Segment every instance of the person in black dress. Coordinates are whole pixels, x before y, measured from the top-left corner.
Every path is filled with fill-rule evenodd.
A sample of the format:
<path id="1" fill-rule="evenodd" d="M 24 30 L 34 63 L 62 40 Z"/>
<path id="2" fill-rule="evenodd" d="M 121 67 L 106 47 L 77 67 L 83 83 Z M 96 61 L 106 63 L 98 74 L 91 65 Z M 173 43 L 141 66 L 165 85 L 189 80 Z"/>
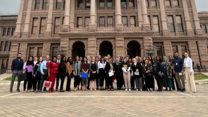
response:
<path id="1" fill-rule="evenodd" d="M 71 71 L 70 75 L 68 72 L 67 77 L 66 91 L 69 91 L 70 93 L 71 89 L 71 78 L 73 78 L 73 71 Z M 70 57 L 68 57 L 67 62 L 68 68 L 71 67 L 70 70 L 72 70 L 73 66 L 72 58 Z"/>
<path id="2" fill-rule="evenodd" d="M 96 92 L 96 82 L 98 71 L 98 66 L 96 62 L 95 61 L 95 56 L 94 58 L 93 56 L 92 61 L 89 68 L 90 68 L 90 89 L 92 92 L 92 87 L 94 81 L 94 89 Z"/>
<path id="3" fill-rule="evenodd" d="M 106 67 L 105 67 L 107 79 L 108 79 L 108 84 L 107 87 L 109 92 L 110 90 L 113 91 L 113 81 L 114 75 L 113 76 L 109 76 L 109 72 L 110 72 L 114 71 L 112 72 L 115 73 L 113 64 L 112 63 L 112 59 L 109 59 L 108 63 L 106 63 Z"/>
<path id="4" fill-rule="evenodd" d="M 116 77 L 117 83 L 117 90 L 121 90 L 122 85 L 123 81 L 122 72 L 122 64 L 118 61 L 120 61 L 119 58 L 116 58 L 116 62 L 114 64 L 114 70 L 115 72 L 114 77 Z"/>
<path id="5" fill-rule="evenodd" d="M 63 87 L 64 81 L 67 74 L 67 66 L 66 57 L 64 56 L 62 56 L 61 61 L 59 68 L 59 76 L 61 79 L 61 81 L 60 92 L 64 92 Z"/>

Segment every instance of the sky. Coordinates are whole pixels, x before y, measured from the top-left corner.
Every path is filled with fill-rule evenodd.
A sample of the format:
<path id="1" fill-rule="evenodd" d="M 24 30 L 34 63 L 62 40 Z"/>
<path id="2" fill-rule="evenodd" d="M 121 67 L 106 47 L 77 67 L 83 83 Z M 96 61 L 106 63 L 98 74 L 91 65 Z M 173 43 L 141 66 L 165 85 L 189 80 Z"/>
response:
<path id="1" fill-rule="evenodd" d="M 4 14 L 2 15 L 14 14 L 18 14 L 19 8 L 20 0 L 0 0 L 0 15 Z M 198 12 L 203 11 L 208 11 L 208 0 L 195 0 L 196 2 Z"/>

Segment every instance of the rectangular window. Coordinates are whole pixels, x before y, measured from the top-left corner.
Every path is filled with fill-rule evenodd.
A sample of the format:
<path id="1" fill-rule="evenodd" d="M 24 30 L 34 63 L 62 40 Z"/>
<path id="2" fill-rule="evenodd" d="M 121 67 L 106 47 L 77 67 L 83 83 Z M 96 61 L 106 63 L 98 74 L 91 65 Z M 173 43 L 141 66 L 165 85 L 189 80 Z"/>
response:
<path id="1" fill-rule="evenodd" d="M 177 0 L 173 0 L 173 5 L 175 6 L 179 6 L 179 1 Z"/>
<path id="2" fill-rule="evenodd" d="M 9 36 L 11 32 L 11 28 L 8 28 L 7 35 L 8 36 Z"/>
<path id="3" fill-rule="evenodd" d="M 149 0 L 146 0 L 146 7 L 149 7 Z"/>
<path id="4" fill-rule="evenodd" d="M 160 56 L 162 59 L 163 54 L 162 53 L 162 46 L 156 46 L 157 52 L 157 56 Z"/>
<path id="5" fill-rule="evenodd" d="M 40 7 L 40 0 L 36 0 L 35 3 L 35 9 L 39 9 Z"/>
<path id="6" fill-rule="evenodd" d="M 3 36 L 7 35 L 6 34 L 7 29 L 5 28 L 3 28 Z"/>
<path id="7" fill-rule="evenodd" d="M 56 9 L 61 9 L 62 4 L 62 0 L 57 0 L 56 5 Z"/>
<path id="8" fill-rule="evenodd" d="M 66 0 L 64 0 L 63 3 L 63 7 L 65 10 Z"/>
<path id="9" fill-rule="evenodd" d="M 85 27 L 89 27 L 90 21 L 90 17 L 85 17 Z"/>
<path id="10" fill-rule="evenodd" d="M 109 16 L 107 20 L 109 21 L 107 21 L 108 23 L 108 27 L 113 27 L 113 17 L 111 16 Z"/>
<path id="11" fill-rule="evenodd" d="M 46 18 L 41 18 L 40 33 L 40 34 L 44 34 L 46 29 L 45 27 L 46 23 Z"/>
<path id="12" fill-rule="evenodd" d="M 32 30 L 32 34 L 36 34 L 37 32 L 38 20 L 38 18 L 34 18 L 33 21 Z"/>
<path id="13" fill-rule="evenodd" d="M 7 51 L 8 50 L 8 46 L 9 42 L 7 40 L 5 43 L 4 51 Z"/>
<path id="14" fill-rule="evenodd" d="M 127 5 L 126 0 L 121 0 L 121 7 L 126 7 Z"/>
<path id="15" fill-rule="evenodd" d="M 173 19 L 173 16 L 168 16 L 168 20 L 169 30 L 171 32 L 175 32 Z"/>
<path id="16" fill-rule="evenodd" d="M 134 7 L 135 6 L 134 1 L 135 0 L 129 0 L 129 7 Z"/>
<path id="17" fill-rule="evenodd" d="M 15 33 L 15 28 L 12 28 L 12 32 L 11 34 L 13 37 L 14 31 Z"/>
<path id="18" fill-rule="evenodd" d="M 112 0 L 107 0 L 107 7 L 110 8 L 113 6 Z"/>
<path id="19" fill-rule="evenodd" d="M 207 30 L 206 25 L 202 24 L 204 25 L 201 25 L 202 29 L 203 29 L 204 33 L 207 33 Z"/>
<path id="20" fill-rule="evenodd" d="M 135 17 L 136 16 L 131 16 L 130 19 L 130 27 L 136 27 L 136 21 L 134 20 L 136 20 Z"/>
<path id="21" fill-rule="evenodd" d="M 64 22 L 65 17 L 63 17 L 62 20 L 62 24 L 63 26 Z"/>
<path id="22" fill-rule="evenodd" d="M 155 32 L 159 32 L 159 23 L 158 16 L 153 16 L 153 27 Z"/>
<path id="23" fill-rule="evenodd" d="M 40 57 L 42 57 L 42 50 L 43 48 L 42 47 L 38 47 L 37 51 L 37 55 L 38 59 Z"/>
<path id="24" fill-rule="evenodd" d="M 100 8 L 104 8 L 105 6 L 105 0 L 99 0 L 99 6 Z"/>
<path id="25" fill-rule="evenodd" d="M 156 1 L 157 0 L 151 0 L 151 5 L 152 7 L 156 7 L 157 6 Z"/>
<path id="26" fill-rule="evenodd" d="M 56 17 L 55 20 L 55 32 L 53 33 L 57 34 L 60 30 L 60 26 L 61 22 L 60 17 Z"/>
<path id="27" fill-rule="evenodd" d="M 128 21 L 127 16 L 123 16 L 122 19 L 123 27 L 128 27 Z"/>
<path id="28" fill-rule="evenodd" d="M 177 52 L 178 52 L 178 47 L 176 46 L 172 46 L 173 54 L 174 57 L 174 53 Z"/>
<path id="29" fill-rule="evenodd" d="M 185 58 L 184 53 L 188 51 L 187 50 L 186 45 L 182 45 L 181 48 L 182 56 L 183 60 Z"/>
<path id="30" fill-rule="evenodd" d="M 83 0 L 78 0 L 78 8 L 83 8 Z"/>
<path id="31" fill-rule="evenodd" d="M 150 25 L 150 29 L 152 29 L 151 22 L 151 18 L 152 17 L 148 16 L 148 21 Z"/>
<path id="32" fill-rule="evenodd" d="M 43 0 L 43 9 L 47 9 L 48 7 L 48 0 Z"/>
<path id="33" fill-rule="evenodd" d="M 178 29 L 179 32 L 183 32 L 183 28 L 182 23 L 181 16 L 176 16 L 176 20 Z"/>
<path id="34" fill-rule="evenodd" d="M 1 41 L 1 44 L 0 51 L 3 51 L 4 41 Z"/>
<path id="35" fill-rule="evenodd" d="M 34 47 L 30 47 L 29 50 L 29 56 L 27 57 L 34 56 Z"/>
<path id="36" fill-rule="evenodd" d="M 9 52 L 11 49 L 12 43 L 10 41 L 9 48 Z"/>
<path id="37" fill-rule="evenodd" d="M 85 8 L 90 8 L 90 0 L 85 0 Z"/>
<path id="38" fill-rule="evenodd" d="M 6 61 L 5 59 L 2 59 L 2 66 L 0 67 L 5 67 Z"/>
<path id="39" fill-rule="evenodd" d="M 78 28 L 82 28 L 82 17 L 78 17 L 77 20 L 77 26 Z"/>
<path id="40" fill-rule="evenodd" d="M 171 1 L 169 0 L 165 0 L 165 5 L 167 6 L 171 6 Z"/>
<path id="41" fill-rule="evenodd" d="M 52 50 L 52 58 L 55 57 L 57 57 L 58 53 L 58 47 L 53 47 Z"/>
<path id="42" fill-rule="evenodd" d="M 105 17 L 99 17 L 99 27 L 105 27 Z"/>

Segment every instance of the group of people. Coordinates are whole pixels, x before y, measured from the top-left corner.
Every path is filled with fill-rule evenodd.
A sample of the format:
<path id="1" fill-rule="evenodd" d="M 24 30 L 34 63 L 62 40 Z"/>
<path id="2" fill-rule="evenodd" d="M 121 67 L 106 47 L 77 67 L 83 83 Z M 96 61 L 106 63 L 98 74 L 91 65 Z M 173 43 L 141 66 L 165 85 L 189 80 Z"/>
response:
<path id="1" fill-rule="evenodd" d="M 20 74 L 25 73 L 27 77 L 27 80 L 24 80 L 24 92 L 43 92 L 50 92 L 61 91 L 59 92 L 71 91 L 71 79 L 74 78 L 74 90 L 75 92 L 79 90 L 85 91 L 90 90 L 103 90 L 114 91 L 115 87 L 119 90 L 131 91 L 131 90 L 142 91 L 144 90 L 153 92 L 155 89 L 155 79 L 157 82 L 158 91 L 168 91 L 175 90 L 179 91 L 184 92 L 185 90 L 191 93 L 196 92 L 193 67 L 192 60 L 189 56 L 188 53 L 184 53 L 185 59 L 180 58 L 178 53 L 175 51 L 174 58 L 171 56 L 163 56 L 163 60 L 161 60 L 160 56 L 154 57 L 149 56 L 148 58 L 144 57 L 142 58 L 137 56 L 134 58 L 129 58 L 129 56 L 123 57 L 117 57 L 114 61 L 109 54 L 105 57 L 97 56 L 92 58 L 89 56 L 83 58 L 76 55 L 76 59 L 73 61 L 71 57 L 60 56 L 54 57 L 51 60 L 48 54 L 43 62 L 43 57 L 38 58 L 30 56 L 25 64 L 21 58 L 21 53 L 18 54 L 16 59 L 13 60 L 11 69 L 13 73 L 12 75 L 12 79 L 10 88 L 10 92 L 13 92 L 13 85 L 15 78 L 19 76 Z M 48 91 L 43 85 L 44 81 L 50 81 L 52 84 Z M 17 91 L 20 92 L 20 82 L 18 82 Z M 64 87 L 65 78 L 67 78 L 66 83 L 66 88 L 64 91 L 63 85 Z M 185 77 L 187 86 L 185 89 Z M 59 86 L 59 80 L 61 80 L 60 87 Z"/>

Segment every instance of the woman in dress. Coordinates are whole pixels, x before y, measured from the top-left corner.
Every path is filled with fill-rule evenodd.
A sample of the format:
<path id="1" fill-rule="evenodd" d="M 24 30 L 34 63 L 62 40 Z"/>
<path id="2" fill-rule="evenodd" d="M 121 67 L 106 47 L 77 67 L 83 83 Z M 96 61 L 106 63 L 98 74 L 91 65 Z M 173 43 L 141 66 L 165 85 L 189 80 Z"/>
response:
<path id="1" fill-rule="evenodd" d="M 28 79 L 24 81 L 24 88 L 23 86 L 25 94 L 26 92 L 26 84 L 27 86 L 27 92 L 29 93 L 32 87 L 33 81 L 33 77 L 34 79 L 33 75 L 33 71 L 28 71 L 28 67 L 31 67 L 32 70 L 34 67 L 34 63 L 33 58 L 31 55 L 28 59 L 27 63 L 26 61 L 23 67 L 23 71 L 24 69 L 23 73 L 24 73 L 26 72 L 27 78 Z"/>
<path id="2" fill-rule="evenodd" d="M 69 91 L 70 93 L 71 89 L 70 90 L 71 83 L 71 79 L 73 75 L 72 70 L 72 61 L 69 59 L 71 59 L 70 56 L 67 60 L 67 70 L 68 70 L 67 74 L 67 78 L 66 91 Z"/>
<path id="3" fill-rule="evenodd" d="M 54 92 L 54 86 L 56 78 L 56 76 L 58 72 L 59 67 L 59 63 L 57 63 L 57 60 L 55 56 L 51 62 L 47 62 L 46 66 L 48 69 L 48 81 L 51 81 L 52 83 L 50 88 L 49 89 L 50 94 L 52 92 Z"/>
<path id="4" fill-rule="evenodd" d="M 116 58 L 116 61 L 113 67 L 114 67 L 114 72 L 115 70 L 114 77 L 116 77 L 117 83 L 117 90 L 121 90 L 122 84 L 122 79 L 123 81 L 122 74 L 122 64 L 119 62 L 119 58 Z"/>
<path id="5" fill-rule="evenodd" d="M 145 82 L 146 84 L 147 90 L 152 92 L 154 87 L 154 80 L 152 76 L 152 65 L 148 64 L 149 63 L 148 60 L 145 60 L 145 63 L 143 67 L 144 71 Z"/>
<path id="6" fill-rule="evenodd" d="M 88 73 L 89 69 L 89 64 L 87 62 L 87 57 L 84 57 L 84 58 L 83 62 L 81 66 L 82 74 L 84 73 L 85 75 L 88 74 Z M 86 78 L 81 77 L 82 81 L 82 89 L 83 91 L 87 91 L 88 79 L 88 75 L 87 76 Z"/>
<path id="7" fill-rule="evenodd" d="M 98 63 L 99 74 L 100 82 L 100 90 L 105 90 L 103 87 L 104 83 L 105 73 L 105 67 L 106 63 L 104 59 L 104 57 L 102 57 L 100 61 Z"/>
<path id="8" fill-rule="evenodd" d="M 130 69 L 131 69 L 129 65 L 129 63 L 128 63 L 126 58 L 124 58 L 124 61 L 122 65 L 123 75 L 124 80 L 125 84 L 125 86 L 126 90 L 124 91 L 131 91 L 131 81 L 130 77 L 131 77 L 130 73 Z"/>
<path id="9" fill-rule="evenodd" d="M 185 52 L 184 54 L 185 58 L 184 60 L 185 74 L 187 83 L 187 87 L 186 90 L 191 93 L 195 93 L 196 92 L 196 88 L 194 78 L 194 73 L 192 60 L 189 56 L 188 53 Z"/>
<path id="10" fill-rule="evenodd" d="M 108 80 L 108 87 L 107 85 L 108 91 L 114 91 L 113 88 L 113 81 L 114 75 L 110 76 L 109 77 L 109 72 L 112 72 L 112 70 L 114 74 L 115 73 L 114 68 L 112 61 L 112 59 L 109 59 L 108 63 L 106 63 L 105 72 L 106 70 L 106 77 Z"/>
<path id="11" fill-rule="evenodd" d="M 164 77 L 164 87 L 166 88 L 165 91 L 168 91 L 168 87 L 170 92 L 172 87 L 173 87 L 172 84 L 172 68 L 171 63 L 167 61 L 167 57 L 165 55 L 163 58 L 163 62 L 161 64 L 163 69 Z"/>
<path id="12" fill-rule="evenodd" d="M 64 56 L 61 57 L 61 62 L 59 68 L 59 76 L 61 79 L 61 81 L 60 92 L 64 92 L 63 87 L 64 81 L 67 74 L 68 70 L 66 59 L 66 57 Z"/>
<path id="13" fill-rule="evenodd" d="M 43 60 L 42 57 L 40 57 L 38 62 L 35 64 L 34 71 L 34 75 L 35 81 L 33 85 L 33 88 L 34 92 L 38 92 L 40 88 L 39 89 L 40 85 L 41 76 L 40 67 Z"/>
<path id="14" fill-rule="evenodd" d="M 95 57 L 93 57 L 91 63 L 89 67 L 90 71 L 90 89 L 92 92 L 92 87 L 94 81 L 94 89 L 96 92 L 96 82 L 98 71 L 98 66 L 96 62 L 95 61 Z"/>

